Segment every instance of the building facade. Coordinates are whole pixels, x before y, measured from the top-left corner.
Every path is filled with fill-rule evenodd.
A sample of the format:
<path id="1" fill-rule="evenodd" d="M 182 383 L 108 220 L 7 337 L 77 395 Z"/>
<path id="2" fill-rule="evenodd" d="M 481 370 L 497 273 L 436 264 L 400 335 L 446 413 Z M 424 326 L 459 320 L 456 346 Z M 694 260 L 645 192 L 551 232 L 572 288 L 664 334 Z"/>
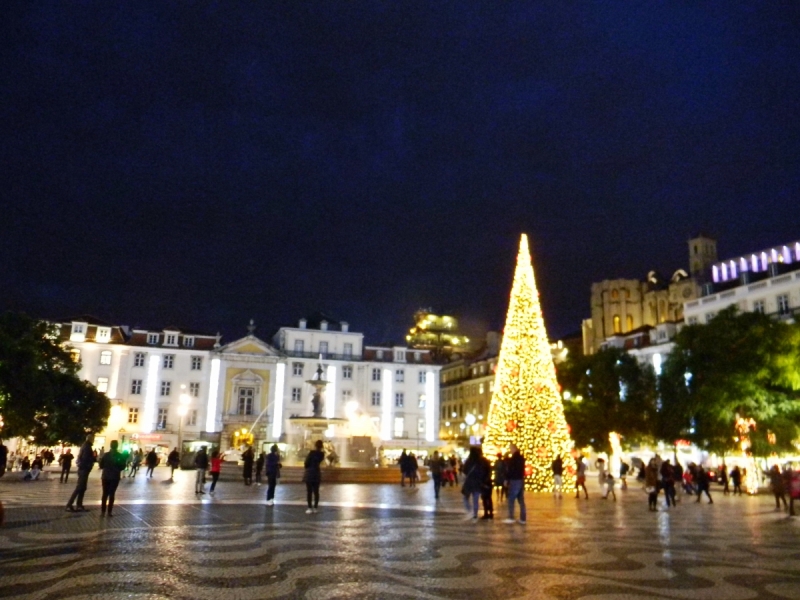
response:
<path id="1" fill-rule="evenodd" d="M 251 443 L 258 451 L 275 442 L 299 456 L 311 442 L 307 434 L 319 432 L 300 427 L 310 415 L 315 379 L 324 379 L 323 419 L 331 420 L 324 433 L 345 461 L 351 453 L 351 438 L 391 451 L 396 445 L 430 449 L 438 444 L 439 366 L 434 364 L 429 351 L 398 346 L 365 346 L 363 333 L 351 332 L 346 322 L 301 319 L 297 327 L 281 327 L 273 338 L 274 346 L 256 337 L 252 322 L 245 337 L 221 346 L 219 336 L 168 328 L 160 331 L 109 325 L 87 316 L 58 323 L 59 337 L 81 364 L 79 375 L 107 394 L 113 405 L 107 428 L 98 437 L 98 443 L 107 446 L 111 440 L 146 447 L 154 446 L 164 453 L 179 445 L 188 451 L 202 443 L 214 443 L 224 451 Z"/>
<path id="2" fill-rule="evenodd" d="M 795 319 L 800 310 L 800 242 L 793 242 L 713 263 L 711 280 L 703 286 L 702 297 L 686 303 L 684 310 L 686 324 L 701 324 L 709 322 L 721 310 L 735 304 L 743 312 L 761 312 L 782 319 Z"/>
<path id="3" fill-rule="evenodd" d="M 680 268 L 667 280 L 654 271 L 649 272 L 644 281 L 632 279 L 621 279 L 607 280 L 593 284 L 591 288 L 591 318 L 584 320 L 582 325 L 585 355 L 595 353 L 613 336 L 626 335 L 646 327 L 652 327 L 664 323 L 678 323 L 684 320 L 684 304 L 700 296 L 702 287 L 710 277 L 713 263 L 717 260 L 716 241 L 706 235 L 700 235 L 688 241 L 688 254 L 691 274 Z"/>

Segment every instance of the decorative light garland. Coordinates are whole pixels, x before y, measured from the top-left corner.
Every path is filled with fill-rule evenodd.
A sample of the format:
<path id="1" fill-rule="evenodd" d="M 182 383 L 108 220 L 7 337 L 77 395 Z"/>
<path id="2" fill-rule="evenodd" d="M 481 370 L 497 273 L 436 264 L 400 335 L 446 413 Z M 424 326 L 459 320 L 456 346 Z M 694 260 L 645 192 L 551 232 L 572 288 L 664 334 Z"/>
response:
<path id="1" fill-rule="evenodd" d="M 484 440 L 484 453 L 491 457 L 508 450 L 509 444 L 514 443 L 526 458 L 525 487 L 532 491 L 553 491 L 551 463 L 559 453 L 564 461 L 563 489 L 574 487 L 575 476 L 574 461 L 570 458 L 573 445 L 564 413 L 551 352 L 541 311 L 528 244 L 527 236 L 522 234 L 505 327 L 496 370 L 494 389 L 488 413 L 487 434 Z"/>

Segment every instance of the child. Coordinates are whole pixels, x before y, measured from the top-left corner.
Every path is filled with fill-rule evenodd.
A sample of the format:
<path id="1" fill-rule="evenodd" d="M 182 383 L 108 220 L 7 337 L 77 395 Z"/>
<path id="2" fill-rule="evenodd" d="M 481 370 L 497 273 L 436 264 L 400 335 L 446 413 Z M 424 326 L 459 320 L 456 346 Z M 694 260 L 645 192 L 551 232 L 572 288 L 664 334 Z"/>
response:
<path id="1" fill-rule="evenodd" d="M 616 497 L 614 489 L 615 484 L 615 480 L 612 474 L 609 472 L 606 478 L 606 495 L 603 497 L 606 498 L 610 495 L 612 496 L 616 503 Z"/>

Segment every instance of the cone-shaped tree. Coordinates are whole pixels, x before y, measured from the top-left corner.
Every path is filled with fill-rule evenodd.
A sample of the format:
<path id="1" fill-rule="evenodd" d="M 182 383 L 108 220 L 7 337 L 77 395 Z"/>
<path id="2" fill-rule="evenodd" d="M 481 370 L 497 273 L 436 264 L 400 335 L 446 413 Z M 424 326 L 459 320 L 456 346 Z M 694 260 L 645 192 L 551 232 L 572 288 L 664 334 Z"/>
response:
<path id="1" fill-rule="evenodd" d="M 550 491 L 554 488 L 550 465 L 557 454 L 564 459 L 564 488 L 568 489 L 574 482 L 573 462 L 569 454 L 573 446 L 564 414 L 551 352 L 541 311 L 528 244 L 527 236 L 522 234 L 504 333 L 497 365 L 494 388 L 488 415 L 488 425 L 484 443 L 486 452 L 492 455 L 499 451 L 506 451 L 511 443 L 515 444 L 526 458 L 526 489 L 536 491 Z"/>

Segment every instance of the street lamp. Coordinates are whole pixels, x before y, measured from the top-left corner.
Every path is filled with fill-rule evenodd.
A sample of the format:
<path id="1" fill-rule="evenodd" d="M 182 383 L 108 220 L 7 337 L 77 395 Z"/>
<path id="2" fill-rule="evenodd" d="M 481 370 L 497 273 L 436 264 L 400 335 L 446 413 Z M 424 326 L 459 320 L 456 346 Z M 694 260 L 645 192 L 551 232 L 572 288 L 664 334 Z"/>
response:
<path id="1" fill-rule="evenodd" d="M 187 392 L 186 394 L 186 386 L 181 384 L 181 393 L 179 399 L 179 405 L 178 409 L 179 419 L 179 426 L 178 445 L 179 453 L 182 453 L 183 432 L 182 431 L 184 418 L 188 412 L 191 398 Z"/>

